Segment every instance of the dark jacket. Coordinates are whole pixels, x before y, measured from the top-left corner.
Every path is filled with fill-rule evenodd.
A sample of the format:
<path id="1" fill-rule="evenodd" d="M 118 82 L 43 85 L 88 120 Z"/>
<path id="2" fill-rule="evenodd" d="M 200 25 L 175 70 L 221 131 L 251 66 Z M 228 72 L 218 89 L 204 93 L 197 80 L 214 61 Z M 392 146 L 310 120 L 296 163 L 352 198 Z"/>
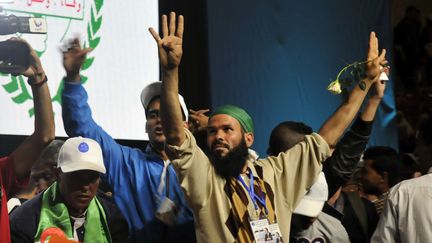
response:
<path id="1" fill-rule="evenodd" d="M 34 243 L 34 237 L 37 231 L 42 203 L 42 197 L 43 193 L 41 193 L 32 199 L 27 201 L 11 213 L 10 218 L 11 239 L 12 243 Z M 107 197 L 101 196 L 97 196 L 99 201 L 104 209 L 106 215 L 107 221 L 111 236 L 113 242 L 128 242 L 128 226 L 126 221 L 116 207 Z"/>
<path id="2" fill-rule="evenodd" d="M 359 116 L 349 130 L 338 143 L 333 154 L 323 164 L 323 171 L 325 174 L 328 185 L 329 193 L 330 198 L 334 193 L 349 180 L 353 172 L 357 167 L 363 153 L 369 140 L 373 122 L 364 122 Z M 349 236 L 352 243 L 362 243 L 369 242 L 377 224 L 379 218 L 372 204 L 365 199 L 361 198 L 357 195 L 352 194 L 349 201 L 347 193 L 342 193 L 339 200 L 343 200 L 343 215 L 341 221 Z M 359 214 L 361 214 L 362 219 L 358 218 Z M 356 205 L 351 204 L 354 202 Z"/>
<path id="3" fill-rule="evenodd" d="M 329 193 L 329 197 L 333 196 L 334 193 L 349 180 L 353 172 L 357 167 L 359 161 L 366 148 L 372 128 L 372 122 L 367 122 L 358 117 L 349 130 L 338 143 L 333 153 L 323 164 L 323 169 L 328 185 Z"/>
<path id="4" fill-rule="evenodd" d="M 342 196 L 344 201 L 342 224 L 345 228 L 349 236 L 351 243 L 362 243 L 369 242 L 377 226 L 379 220 L 379 216 L 373 204 L 365 198 L 361 198 L 358 194 L 352 193 L 351 195 L 356 197 L 356 200 L 364 206 L 362 210 L 357 209 L 348 198 L 349 193 L 341 192 L 341 198 Z M 364 223 L 360 218 L 360 213 L 364 219 Z M 366 228 L 368 229 L 363 229 L 363 227 Z"/>

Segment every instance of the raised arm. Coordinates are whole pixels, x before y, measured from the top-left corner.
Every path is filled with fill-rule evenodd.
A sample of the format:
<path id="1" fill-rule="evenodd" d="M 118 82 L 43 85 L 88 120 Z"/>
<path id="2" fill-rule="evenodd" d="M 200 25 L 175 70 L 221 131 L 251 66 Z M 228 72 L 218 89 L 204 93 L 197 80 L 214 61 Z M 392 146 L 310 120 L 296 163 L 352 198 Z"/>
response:
<path id="1" fill-rule="evenodd" d="M 384 48 L 379 56 L 378 47 L 378 40 L 374 32 L 371 32 L 370 36 L 368 53 L 367 58 L 368 61 L 367 66 L 367 76 L 363 81 L 365 84 L 365 88 L 363 91 L 357 84 L 351 92 L 347 101 L 339 107 L 336 111 L 323 125 L 320 129 L 319 133 L 329 145 L 331 148 L 335 145 L 340 137 L 352 121 L 359 109 L 367 93 L 374 82 L 378 81 L 378 78 L 381 72 L 381 65 L 388 63 L 385 59 L 385 50 Z"/>
<path id="2" fill-rule="evenodd" d="M 366 122 L 373 121 L 375 117 L 378 108 L 384 96 L 384 92 L 386 87 L 386 82 L 382 80 L 374 83 L 374 85 L 375 93 L 369 98 L 368 102 L 364 108 L 363 112 L 361 114 L 361 119 Z"/>
<path id="3" fill-rule="evenodd" d="M 126 146 L 122 146 L 118 143 L 94 121 L 90 107 L 88 103 L 88 95 L 81 82 L 80 69 L 86 59 L 86 55 L 93 49 L 89 48 L 83 50 L 78 39 L 65 43 L 63 53 L 63 64 L 66 74 L 64 81 L 64 87 L 62 91 L 62 113 L 64 128 L 67 134 L 72 137 L 76 136 L 80 136 L 94 139 L 99 143 L 103 151 L 104 161 L 107 172 L 108 181 L 112 186 L 115 181 L 119 181 L 122 179 L 116 176 L 118 171 L 124 168 L 125 161 L 129 161 L 129 157 L 132 150 Z"/>
<path id="4" fill-rule="evenodd" d="M 332 155 L 327 159 L 323 165 L 323 170 L 326 176 L 329 189 L 329 198 L 344 184 L 348 181 L 357 166 L 369 140 L 370 134 L 372 130 L 373 121 L 381 100 L 384 94 L 385 86 L 385 82 L 375 82 L 373 86 L 374 86 L 375 93 L 369 98 L 367 103 L 362 112 L 353 124 L 349 130 L 338 143 Z"/>
<path id="5" fill-rule="evenodd" d="M 26 139 L 12 154 L 13 160 L 13 164 L 15 172 L 18 177 L 23 178 L 29 175 L 30 170 L 42 151 L 55 137 L 55 129 L 52 105 L 48 86 L 46 82 L 47 78 L 39 58 L 33 49 L 29 44 L 30 50 L 30 67 L 22 74 L 27 77 L 32 90 L 34 107 L 34 115 L 35 119 L 34 126 L 34 133 Z M 16 39 L 12 41 L 24 41 Z"/>
<path id="6" fill-rule="evenodd" d="M 168 19 L 166 15 L 162 15 L 162 30 L 163 38 L 152 28 L 149 29 L 157 44 L 162 73 L 162 84 L 161 97 L 160 101 L 161 105 L 160 113 L 163 130 L 168 144 L 179 146 L 185 141 L 185 135 L 180 104 L 178 96 L 178 84 L 179 80 L 178 73 L 178 69 L 182 55 L 182 44 L 184 20 L 182 14 L 178 18 L 176 27 L 176 14 L 171 11 L 168 25 Z"/>

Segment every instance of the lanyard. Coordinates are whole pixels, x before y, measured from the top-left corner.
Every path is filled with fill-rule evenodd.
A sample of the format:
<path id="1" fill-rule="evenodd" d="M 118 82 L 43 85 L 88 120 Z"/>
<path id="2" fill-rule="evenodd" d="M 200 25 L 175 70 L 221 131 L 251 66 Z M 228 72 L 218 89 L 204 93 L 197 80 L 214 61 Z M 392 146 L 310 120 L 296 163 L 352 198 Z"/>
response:
<path id="1" fill-rule="evenodd" d="M 163 197 L 163 190 L 165 189 L 167 199 L 169 196 L 169 168 L 170 162 L 171 161 L 167 160 L 165 161 L 164 162 L 164 167 L 160 178 L 160 182 L 158 188 L 158 193 L 160 197 Z"/>
<path id="2" fill-rule="evenodd" d="M 257 201 L 262 204 L 265 210 L 265 213 L 268 214 L 268 210 L 266 206 L 265 196 L 262 198 L 255 194 L 254 187 L 254 178 L 250 168 L 248 168 L 250 183 L 251 186 L 249 188 L 246 184 L 240 174 L 237 178 L 237 179 L 242 183 L 243 187 L 247 190 L 256 210 L 258 210 L 258 205 L 256 201 Z"/>

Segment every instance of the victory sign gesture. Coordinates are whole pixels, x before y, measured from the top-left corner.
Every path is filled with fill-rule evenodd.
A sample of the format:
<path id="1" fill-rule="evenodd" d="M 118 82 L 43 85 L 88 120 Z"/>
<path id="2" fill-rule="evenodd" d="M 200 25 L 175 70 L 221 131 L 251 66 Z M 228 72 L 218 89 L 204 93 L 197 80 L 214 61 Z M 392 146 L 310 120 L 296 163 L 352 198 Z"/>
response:
<path id="1" fill-rule="evenodd" d="M 171 70 L 178 67 L 180 63 L 182 55 L 183 50 L 182 49 L 183 36 L 184 24 L 184 19 L 182 15 L 178 16 L 177 23 L 176 27 L 176 14 L 173 12 L 171 12 L 169 18 L 169 26 L 168 23 L 168 19 L 166 15 L 162 15 L 162 39 L 160 36 L 153 28 L 149 28 L 150 32 L 157 43 L 160 62 L 163 70 Z"/>

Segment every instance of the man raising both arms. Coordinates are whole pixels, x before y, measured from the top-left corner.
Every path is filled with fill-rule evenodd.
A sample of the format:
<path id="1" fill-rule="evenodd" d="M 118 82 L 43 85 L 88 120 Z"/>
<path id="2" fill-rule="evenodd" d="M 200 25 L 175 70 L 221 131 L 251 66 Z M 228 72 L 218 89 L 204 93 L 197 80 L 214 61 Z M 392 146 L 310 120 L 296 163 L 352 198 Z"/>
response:
<path id="1" fill-rule="evenodd" d="M 380 73 L 380 65 L 385 63 L 385 50 L 378 56 L 378 41 L 373 31 L 370 36 L 368 58 L 367 78 L 365 79 L 366 89 L 362 90 L 356 85 L 348 99 L 324 124 L 318 133 L 306 136 L 304 141 L 277 156 L 272 156 L 255 161 L 248 154 L 248 148 L 252 146 L 254 139 L 254 131 L 252 119 L 243 109 L 230 105 L 220 107 L 210 116 L 207 131 L 207 143 L 210 152 L 207 156 L 197 145 L 194 137 L 183 125 L 178 96 L 178 69 L 182 55 L 183 16 L 178 16 L 177 27 L 175 13 L 170 13 L 170 20 L 163 14 L 162 19 L 163 39 L 150 27 L 150 31 L 157 43 L 162 71 L 161 112 L 162 125 L 167 144 L 166 148 L 179 177 L 180 183 L 194 214 L 198 242 L 251 242 L 257 239 L 266 226 L 276 236 L 278 225 L 285 241 L 289 240 L 289 234 L 291 215 L 293 210 L 315 180 L 321 169 L 321 162 L 329 156 L 329 145 L 334 145 L 353 119 L 360 107 L 368 91 Z"/>

